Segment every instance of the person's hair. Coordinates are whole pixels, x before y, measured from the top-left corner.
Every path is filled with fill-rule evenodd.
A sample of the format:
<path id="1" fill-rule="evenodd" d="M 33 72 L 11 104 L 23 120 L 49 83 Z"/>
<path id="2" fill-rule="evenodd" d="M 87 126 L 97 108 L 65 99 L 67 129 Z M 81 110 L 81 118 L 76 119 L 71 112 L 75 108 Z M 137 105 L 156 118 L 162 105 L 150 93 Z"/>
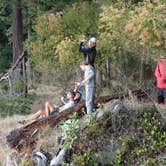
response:
<path id="1" fill-rule="evenodd" d="M 74 99 L 75 94 L 73 90 L 71 90 L 70 89 L 69 93 Z"/>
<path id="2" fill-rule="evenodd" d="M 73 98 L 75 94 L 76 93 L 72 90 L 74 89 L 72 89 L 65 91 L 64 97 L 65 95 L 65 98 L 68 94 L 72 96 Z"/>
<path id="3" fill-rule="evenodd" d="M 85 61 L 81 61 L 83 62 L 80 62 L 80 66 L 83 65 L 87 65 L 89 64 Z"/>

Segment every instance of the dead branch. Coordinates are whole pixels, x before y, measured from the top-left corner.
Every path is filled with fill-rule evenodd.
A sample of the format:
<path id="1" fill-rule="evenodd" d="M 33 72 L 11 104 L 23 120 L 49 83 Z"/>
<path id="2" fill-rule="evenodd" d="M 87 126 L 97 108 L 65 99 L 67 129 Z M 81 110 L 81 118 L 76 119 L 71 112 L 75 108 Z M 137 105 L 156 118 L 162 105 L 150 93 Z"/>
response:
<path id="1" fill-rule="evenodd" d="M 11 74 L 16 68 L 22 60 L 25 55 L 25 51 L 22 52 L 22 53 L 15 63 L 10 70 L 6 73 L 0 78 L 0 82 L 4 80 L 8 79 L 8 78 Z"/>

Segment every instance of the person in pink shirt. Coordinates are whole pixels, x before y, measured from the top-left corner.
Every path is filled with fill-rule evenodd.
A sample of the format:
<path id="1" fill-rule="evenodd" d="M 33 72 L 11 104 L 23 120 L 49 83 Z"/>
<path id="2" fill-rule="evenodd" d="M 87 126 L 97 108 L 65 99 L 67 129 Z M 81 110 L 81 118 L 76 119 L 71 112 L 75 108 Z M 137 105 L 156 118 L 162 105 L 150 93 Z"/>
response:
<path id="1" fill-rule="evenodd" d="M 155 73 L 154 73 L 157 80 L 157 89 L 158 87 L 157 96 L 157 102 L 158 104 L 162 104 L 166 105 L 166 56 L 160 56 L 160 58 L 157 63 L 156 70 L 155 68 Z"/>

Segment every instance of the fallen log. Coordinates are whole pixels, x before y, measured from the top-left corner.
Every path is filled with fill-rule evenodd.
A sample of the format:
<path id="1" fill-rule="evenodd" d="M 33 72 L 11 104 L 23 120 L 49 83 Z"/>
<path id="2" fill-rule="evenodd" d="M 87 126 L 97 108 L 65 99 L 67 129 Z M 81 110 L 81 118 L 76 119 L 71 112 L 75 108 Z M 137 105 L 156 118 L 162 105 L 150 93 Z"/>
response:
<path id="1" fill-rule="evenodd" d="M 81 108 L 85 106 L 85 102 L 83 101 L 81 101 L 74 107 L 59 113 L 51 115 L 50 116 L 45 118 L 39 119 L 26 126 L 24 126 L 18 129 L 16 129 L 10 132 L 8 136 L 6 137 L 7 143 L 11 149 L 12 148 L 13 148 L 19 151 L 21 151 L 23 147 L 28 147 L 33 145 L 37 139 L 37 135 L 48 125 L 52 126 L 56 126 L 60 122 L 64 120 L 70 118 L 68 117 L 74 113 L 74 112 L 78 112 Z"/>
<path id="2" fill-rule="evenodd" d="M 22 127 L 14 130 L 9 133 L 9 135 L 7 135 L 6 140 L 9 147 L 18 151 L 20 151 L 25 148 L 29 147 L 33 147 L 33 146 L 36 142 L 38 138 L 39 133 L 41 133 L 44 128 L 48 125 L 52 126 L 53 127 L 57 125 L 64 120 L 65 120 L 69 119 L 72 114 L 81 110 L 81 108 L 85 107 L 85 103 L 84 101 L 80 101 L 77 105 L 69 109 L 59 113 L 51 115 L 50 116 L 45 118 L 39 119 L 33 122 L 32 123 Z M 143 90 L 139 89 L 138 90 L 134 90 L 129 93 L 125 93 L 112 96 L 104 96 L 100 97 L 95 100 L 95 106 L 97 106 L 99 102 L 100 103 L 104 104 L 114 99 L 122 99 L 126 97 L 131 93 L 139 98 L 141 97 L 145 97 L 147 96 Z"/>

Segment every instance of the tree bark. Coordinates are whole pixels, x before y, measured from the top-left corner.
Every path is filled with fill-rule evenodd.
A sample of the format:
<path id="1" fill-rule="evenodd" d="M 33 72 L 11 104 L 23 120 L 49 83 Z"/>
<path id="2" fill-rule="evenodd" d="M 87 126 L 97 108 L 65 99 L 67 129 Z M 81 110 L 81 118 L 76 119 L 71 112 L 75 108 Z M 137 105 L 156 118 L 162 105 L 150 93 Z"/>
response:
<path id="1" fill-rule="evenodd" d="M 22 15 L 22 10 L 20 2 L 20 0 L 14 0 L 13 3 L 13 63 L 15 63 L 21 54 L 23 50 L 23 30 Z"/>
<path id="2" fill-rule="evenodd" d="M 33 75 L 32 64 L 32 60 L 30 54 L 28 54 L 28 56 L 26 57 L 28 57 L 26 65 L 27 67 L 27 71 L 26 69 L 27 73 L 27 83 L 28 89 L 32 86 L 33 82 Z M 28 39 L 30 39 L 32 32 L 32 22 L 31 18 L 29 18 L 29 22 L 28 33 Z"/>
<path id="3" fill-rule="evenodd" d="M 16 63 L 18 58 L 19 58 L 23 51 L 23 21 L 22 14 L 21 1 L 19 0 L 13 0 L 13 21 L 12 25 L 13 31 L 13 35 L 12 39 L 13 45 L 13 64 L 15 64 Z M 27 94 L 27 88 L 26 73 L 25 58 L 24 56 L 22 60 L 15 70 L 13 76 L 14 74 L 14 81 L 21 83 L 20 86 L 15 89 L 15 92 L 20 94 L 23 93 Z"/>

